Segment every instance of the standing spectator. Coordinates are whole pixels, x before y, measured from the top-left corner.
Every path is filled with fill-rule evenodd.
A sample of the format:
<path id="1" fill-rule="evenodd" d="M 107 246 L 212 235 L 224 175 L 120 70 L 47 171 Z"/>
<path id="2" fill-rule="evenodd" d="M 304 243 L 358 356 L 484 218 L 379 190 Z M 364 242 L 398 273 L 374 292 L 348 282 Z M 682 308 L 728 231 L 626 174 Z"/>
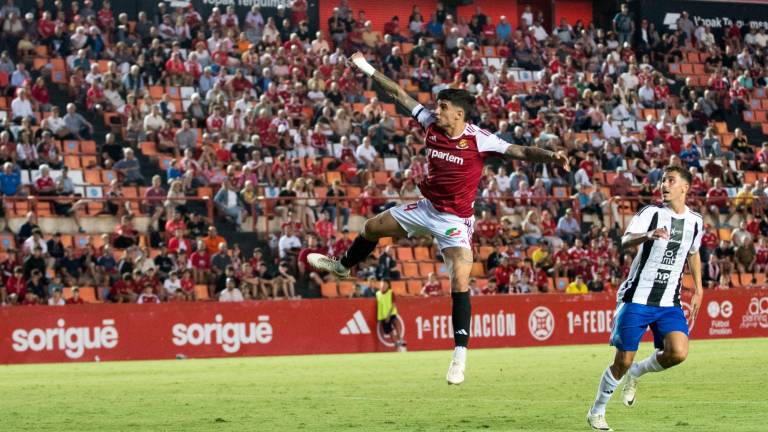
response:
<path id="1" fill-rule="evenodd" d="M 618 36 L 618 43 L 623 46 L 625 42 L 632 43 L 632 35 L 634 32 L 635 26 L 633 17 L 630 14 L 628 4 L 624 3 L 620 5 L 620 11 L 613 19 L 612 23 L 614 32 L 616 32 Z"/>
<path id="2" fill-rule="evenodd" d="M 397 326 L 398 316 L 397 306 L 396 308 L 394 294 L 391 289 L 391 285 L 389 281 L 380 281 L 379 289 L 376 293 L 377 307 L 377 319 L 382 328 L 384 334 L 391 337 L 397 347 L 398 351 L 402 351 L 405 347 L 405 343 L 401 336 Z"/>

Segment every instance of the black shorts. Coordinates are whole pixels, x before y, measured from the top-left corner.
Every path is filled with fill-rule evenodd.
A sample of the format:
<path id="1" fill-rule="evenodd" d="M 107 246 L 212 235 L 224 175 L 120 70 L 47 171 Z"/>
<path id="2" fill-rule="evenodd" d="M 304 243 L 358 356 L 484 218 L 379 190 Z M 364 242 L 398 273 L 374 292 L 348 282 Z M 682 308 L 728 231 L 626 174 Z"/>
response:
<path id="1" fill-rule="evenodd" d="M 379 321 L 381 322 L 383 326 L 383 330 L 385 334 L 390 334 L 392 331 L 397 320 L 397 315 L 392 315 L 390 318 Z"/>
<path id="2" fill-rule="evenodd" d="M 62 203 L 54 201 L 52 202 L 53 206 L 53 210 L 56 215 L 66 216 L 70 214 L 72 209 L 72 204 L 70 203 Z"/>

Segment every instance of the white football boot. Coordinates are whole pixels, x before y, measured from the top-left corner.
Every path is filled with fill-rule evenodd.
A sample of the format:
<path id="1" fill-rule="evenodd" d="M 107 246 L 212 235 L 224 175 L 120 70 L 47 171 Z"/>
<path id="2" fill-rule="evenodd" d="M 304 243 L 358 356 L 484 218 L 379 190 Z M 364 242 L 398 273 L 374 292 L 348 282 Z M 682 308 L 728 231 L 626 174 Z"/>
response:
<path id="1" fill-rule="evenodd" d="M 464 376 L 465 364 L 455 359 L 451 361 L 447 374 L 446 379 L 449 385 L 458 385 L 464 382 Z"/>
<path id="2" fill-rule="evenodd" d="M 622 391 L 622 399 L 625 406 L 630 408 L 634 405 L 638 383 L 638 379 L 633 377 L 630 373 L 626 373 L 626 379 Z"/>
<path id="3" fill-rule="evenodd" d="M 594 430 L 607 431 L 612 432 L 613 430 L 608 425 L 605 418 L 605 414 L 592 414 L 590 409 L 587 415 L 587 421 L 590 427 Z"/>
<path id="4" fill-rule="evenodd" d="M 337 260 L 330 258 L 325 255 L 317 253 L 312 253 L 307 256 L 307 260 L 310 265 L 316 269 L 326 271 L 334 274 L 341 279 L 349 277 L 351 271 L 345 267 Z"/>

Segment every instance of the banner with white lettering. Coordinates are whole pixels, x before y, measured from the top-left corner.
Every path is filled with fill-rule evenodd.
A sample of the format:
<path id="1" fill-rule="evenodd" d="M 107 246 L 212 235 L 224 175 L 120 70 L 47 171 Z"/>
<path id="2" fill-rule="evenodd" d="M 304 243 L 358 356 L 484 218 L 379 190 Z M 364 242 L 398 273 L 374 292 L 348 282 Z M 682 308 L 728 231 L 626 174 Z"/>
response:
<path id="1" fill-rule="evenodd" d="M 768 28 L 768 3 L 761 1 L 747 1 L 743 0 L 731 1 L 715 1 L 643 0 L 640 5 L 641 12 L 639 16 L 655 23 L 660 33 L 668 32 L 677 28 L 677 22 L 683 11 L 687 11 L 690 19 L 696 27 L 700 23 L 711 28 L 713 33 L 718 41 L 729 28 L 735 23 L 743 32 L 751 28 Z"/>
<path id="2" fill-rule="evenodd" d="M 317 300 L 229 303 L 179 303 L 152 305 L 91 305 L 56 307 L 42 306 L 0 308 L 0 364 L 51 362 L 188 358 L 370 352 L 395 350 L 394 345 L 376 321 L 375 299 L 332 299 Z M 551 294 L 547 295 L 507 295 L 472 297 L 471 347 L 482 348 L 599 343 L 608 343 L 615 307 L 614 296 L 604 294 L 577 295 Z M 701 310 L 691 332 L 693 339 L 768 336 L 768 289 L 734 289 L 727 291 L 707 291 Z M 450 298 L 397 298 L 399 314 L 397 325 L 407 341 L 409 350 L 451 349 L 453 345 Z M 688 314 L 689 306 L 684 302 L 684 309 Z"/>

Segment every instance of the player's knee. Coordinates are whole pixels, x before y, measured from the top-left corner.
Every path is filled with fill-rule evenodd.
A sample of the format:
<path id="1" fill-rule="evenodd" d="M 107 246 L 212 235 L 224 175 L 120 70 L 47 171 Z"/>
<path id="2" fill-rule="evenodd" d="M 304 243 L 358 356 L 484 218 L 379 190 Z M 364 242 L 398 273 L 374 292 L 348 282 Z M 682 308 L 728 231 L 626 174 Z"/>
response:
<path id="1" fill-rule="evenodd" d="M 364 224 L 362 234 L 364 238 L 371 241 L 379 239 L 380 235 L 376 231 L 376 224 L 374 219 L 368 219 Z"/>
<path id="2" fill-rule="evenodd" d="M 469 291 L 469 285 L 468 280 L 464 280 L 464 278 L 456 277 L 451 277 L 450 281 L 451 285 L 451 292 L 465 292 Z"/>
<path id="3" fill-rule="evenodd" d="M 678 348 L 670 350 L 667 357 L 668 363 L 675 365 L 681 363 L 686 360 L 688 354 L 688 350 L 686 346 L 686 348 Z"/>

